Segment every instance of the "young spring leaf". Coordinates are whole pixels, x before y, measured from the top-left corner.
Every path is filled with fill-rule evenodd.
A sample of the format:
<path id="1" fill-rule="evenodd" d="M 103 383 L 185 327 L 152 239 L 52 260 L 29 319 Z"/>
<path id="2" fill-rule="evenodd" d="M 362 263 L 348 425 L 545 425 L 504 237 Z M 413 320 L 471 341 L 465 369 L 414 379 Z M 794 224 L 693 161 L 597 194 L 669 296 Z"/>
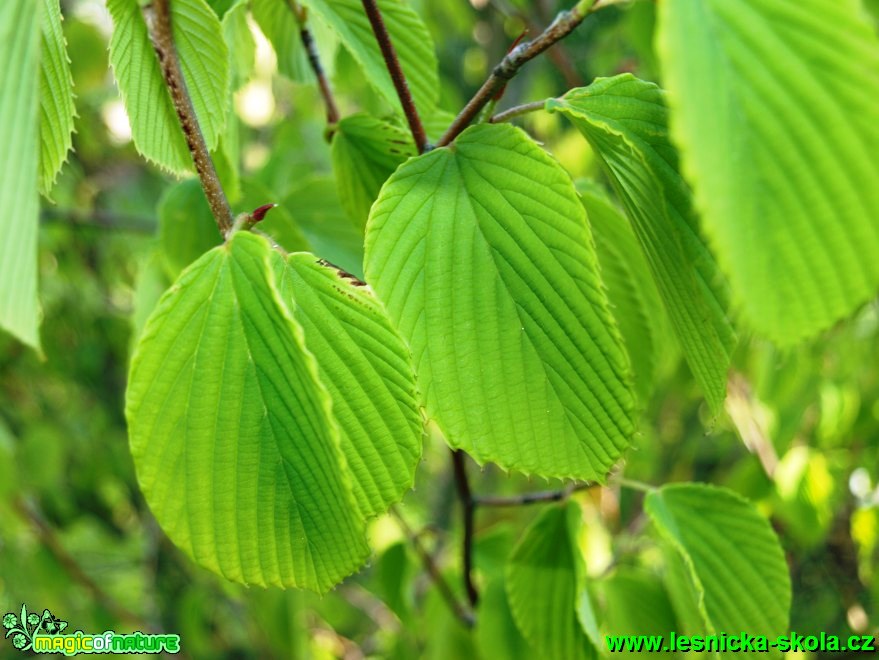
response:
<path id="1" fill-rule="evenodd" d="M 736 336 L 727 318 L 727 297 L 724 285 L 711 255 L 699 237 L 697 221 L 692 208 L 689 189 L 677 170 L 677 156 L 668 138 L 667 115 L 663 92 L 653 84 L 641 81 L 627 73 L 613 78 L 599 79 L 588 87 L 571 90 L 563 98 L 547 100 L 547 110 L 564 113 L 589 141 L 601 160 L 627 212 L 650 265 L 688 363 L 713 410 L 719 410 L 726 393 L 726 375 Z"/>
<path id="2" fill-rule="evenodd" d="M 73 84 L 66 44 L 62 30 L 59 0 L 42 0 L 42 44 L 40 61 L 40 193 L 48 195 L 72 145 L 75 112 L 73 96 Z"/>
<path id="3" fill-rule="evenodd" d="M 701 634 L 715 634 L 732 631 L 747 631 L 752 635 L 765 635 L 771 639 L 786 633 L 791 599 L 791 584 L 782 548 L 768 521 L 758 513 L 750 503 L 729 490 L 701 484 L 674 484 L 649 493 L 645 499 L 645 510 L 671 548 L 683 561 L 684 575 L 695 600 L 689 609 L 697 608 L 702 620 Z"/>
<path id="4" fill-rule="evenodd" d="M 672 106 L 672 133 L 683 154 L 684 172 L 693 185 L 707 235 L 729 280 L 742 315 L 754 329 L 780 344 L 790 344 L 816 334 L 876 295 L 879 284 L 879 126 L 879 40 L 860 3 L 853 0 L 670 0 L 659 4 L 658 50 Z"/>
<path id="5" fill-rule="evenodd" d="M 240 231 L 231 241 L 208 252 L 183 272 L 152 313 L 132 359 L 126 403 L 131 448 L 141 488 L 158 521 L 171 539 L 199 563 L 229 579 L 249 584 L 301 587 L 323 592 L 360 567 L 368 555 L 362 515 L 354 501 L 328 393 L 320 380 L 314 358 L 305 347 L 302 330 L 277 296 L 270 264 L 271 248 L 263 238 Z"/>
<path id="6" fill-rule="evenodd" d="M 37 295 L 37 261 L 39 142 L 38 114 L 39 110 L 40 4 L 30 0 L 7 0 L 0 3 L 0 53 L 3 63 L 0 67 L 0 155 L 0 227 L 0 326 L 25 343 L 39 350 L 39 305 Z"/>
<path id="7" fill-rule="evenodd" d="M 314 78 L 300 34 L 300 27 L 293 10 L 292 2 L 273 0 L 251 0 L 250 5 L 251 14 L 262 32 L 271 44 L 276 56 L 278 72 L 293 81 L 303 83 L 313 82 Z"/>
<path id="8" fill-rule="evenodd" d="M 365 225 L 371 205 L 376 199 L 383 184 L 400 164 L 417 153 L 410 133 L 394 125 L 362 113 L 343 118 L 338 124 L 331 146 L 333 168 L 339 191 L 339 197 L 348 214 L 359 228 Z"/>
<path id="9" fill-rule="evenodd" d="M 369 290 L 333 268 L 321 265 L 313 254 L 297 252 L 285 260 L 279 255 L 272 255 L 278 292 L 304 330 L 306 347 L 316 358 L 320 378 L 332 398 L 332 413 L 338 425 L 342 450 L 352 477 L 353 496 L 365 518 L 383 513 L 412 487 L 416 468 L 421 456 L 422 423 L 411 360 L 408 350 L 390 324 L 384 311 Z"/>
<path id="10" fill-rule="evenodd" d="M 451 147 L 438 149 L 404 163 L 387 182 L 372 209 L 367 227 L 365 273 L 394 323 L 411 347 L 427 414 L 436 420 L 451 446 L 464 449 L 479 461 L 493 461 L 504 467 L 547 476 L 602 480 L 628 443 L 633 430 L 633 396 L 629 386 L 627 358 L 605 297 L 583 208 L 568 174 L 522 131 L 508 125 L 479 125 L 466 130 Z"/>
<path id="11" fill-rule="evenodd" d="M 585 578 L 585 568 L 576 538 L 580 525 L 581 512 L 577 503 L 569 502 L 564 505 L 548 506 L 527 530 L 510 557 L 506 573 L 506 586 L 510 607 L 517 626 L 525 638 L 542 657 L 575 660 L 596 657 L 595 650 L 579 623 L 576 612 L 578 596 Z"/>
<path id="12" fill-rule="evenodd" d="M 110 60 L 131 123 L 132 139 L 142 156 L 177 174 L 192 170 L 192 161 L 169 93 L 150 39 L 143 13 L 138 3 L 132 0 L 108 0 L 107 5 L 115 25 L 110 45 Z M 208 149 L 215 149 L 225 125 L 229 85 L 229 56 L 219 18 L 204 0 L 171 0 L 171 20 L 175 46 L 189 93 Z"/>
<path id="13" fill-rule="evenodd" d="M 396 0 L 378 0 L 378 4 L 418 110 L 427 114 L 436 106 L 439 92 L 438 64 L 430 33 L 416 12 L 406 3 Z M 301 4 L 322 18 L 338 35 L 342 43 L 362 68 L 368 80 L 395 108 L 400 106 L 398 97 L 368 19 L 364 12 L 361 0 L 302 0 Z"/>

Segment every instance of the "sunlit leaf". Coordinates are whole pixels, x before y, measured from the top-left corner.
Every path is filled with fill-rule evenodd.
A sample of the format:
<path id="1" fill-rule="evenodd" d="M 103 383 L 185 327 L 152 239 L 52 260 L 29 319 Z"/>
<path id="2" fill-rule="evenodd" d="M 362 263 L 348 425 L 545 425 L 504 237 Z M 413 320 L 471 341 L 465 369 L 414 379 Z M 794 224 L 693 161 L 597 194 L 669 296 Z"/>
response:
<path id="1" fill-rule="evenodd" d="M 150 317 L 133 357 L 125 403 L 131 446 L 141 490 L 164 531 L 198 563 L 232 580 L 250 584 L 302 587 L 323 592 L 360 567 L 368 555 L 363 520 L 353 499 L 328 392 L 319 379 L 317 365 L 304 343 L 302 329 L 278 298 L 270 265 L 271 249 L 265 239 L 240 231 L 231 241 L 208 252 L 183 272 Z"/>
<path id="2" fill-rule="evenodd" d="M 659 4 L 658 50 L 672 107 L 672 134 L 682 150 L 685 173 L 694 186 L 704 229 L 733 288 L 737 305 L 753 329 L 784 345 L 817 334 L 879 292 L 879 131 L 879 40 L 859 1 L 814 0 L 671 0 Z"/>
<path id="3" fill-rule="evenodd" d="M 633 431 L 633 396 L 628 383 L 628 362 L 601 284 L 585 213 L 566 172 L 520 130 L 508 125 L 479 125 L 463 133 L 453 145 L 405 162 L 387 182 L 373 208 L 367 225 L 365 275 L 411 348 L 428 416 L 436 420 L 450 445 L 464 449 L 478 460 L 545 476 L 602 479 L 626 446 Z"/>

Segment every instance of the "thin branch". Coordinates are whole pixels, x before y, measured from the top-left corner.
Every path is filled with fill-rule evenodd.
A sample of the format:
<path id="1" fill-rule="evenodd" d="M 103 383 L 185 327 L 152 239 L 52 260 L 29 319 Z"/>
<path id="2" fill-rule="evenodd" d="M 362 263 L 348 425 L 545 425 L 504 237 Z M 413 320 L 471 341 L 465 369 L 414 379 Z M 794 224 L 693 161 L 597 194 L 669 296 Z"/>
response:
<path id="1" fill-rule="evenodd" d="M 528 493 L 506 497 L 502 496 L 477 496 L 473 498 L 474 506 L 495 507 L 513 507 L 540 503 L 555 502 L 567 499 L 573 493 L 591 488 L 595 485 L 591 483 L 572 484 L 561 490 L 543 491 Z"/>
<path id="2" fill-rule="evenodd" d="M 462 505 L 464 522 L 464 536 L 462 548 L 463 580 L 470 605 L 475 607 L 480 597 L 473 581 L 473 552 L 475 504 L 469 484 L 465 464 L 465 454 L 459 450 L 452 450 L 452 457 L 453 468 L 458 495 Z"/>
<path id="3" fill-rule="evenodd" d="M 98 209 L 92 210 L 68 209 L 48 207 L 41 210 L 40 217 L 44 223 L 63 224 L 79 227 L 90 227 L 110 229 L 138 233 L 151 234 L 155 232 L 157 225 L 155 220 L 149 217 L 118 213 L 111 211 Z"/>
<path id="4" fill-rule="evenodd" d="M 421 542 L 420 536 L 415 533 L 405 520 L 396 507 L 391 507 L 390 512 L 395 518 L 420 558 L 425 569 L 441 595 L 457 618 L 468 627 L 472 627 L 475 623 L 475 618 L 472 612 L 458 600 L 433 558 Z"/>
<path id="5" fill-rule="evenodd" d="M 318 86 L 326 108 L 327 123 L 330 125 L 335 124 L 340 120 L 340 114 L 332 90 L 326 75 L 312 34 L 307 25 L 307 10 L 293 0 L 287 0 L 287 4 L 297 20 L 300 31 L 300 38 L 307 54 L 309 63 L 318 83 Z"/>
<path id="6" fill-rule="evenodd" d="M 424 153 L 428 148 L 428 140 L 405 77 L 380 11 L 375 0 L 362 0 L 364 8 L 385 61 L 387 69 L 391 77 L 419 153 Z"/>
<path id="7" fill-rule="evenodd" d="M 151 7 L 145 8 L 152 43 L 158 57 L 163 76 L 181 125 L 187 145 L 192 156 L 193 162 L 212 212 L 221 234 L 225 237 L 233 226 L 234 218 L 227 198 L 224 192 L 198 121 L 191 98 L 188 92 L 174 43 L 171 23 L 170 0 L 153 0 Z"/>
<path id="8" fill-rule="evenodd" d="M 522 115 L 544 109 L 546 101 L 538 101 L 516 106 L 496 114 L 489 119 L 490 123 L 500 123 L 505 122 Z"/>
<path id="9" fill-rule="evenodd" d="M 117 620 L 134 625 L 143 630 L 149 629 L 141 617 L 121 605 L 112 597 L 94 580 L 86 573 L 73 556 L 64 546 L 53 529 L 44 518 L 42 514 L 36 506 L 22 498 L 18 497 L 13 500 L 13 505 L 18 512 L 31 526 L 42 544 L 75 582 L 77 582 L 90 592 L 93 598 Z"/>
<path id="10" fill-rule="evenodd" d="M 502 61 L 494 68 L 490 76 L 457 116 L 451 125 L 437 143 L 437 147 L 445 146 L 451 143 L 473 120 L 498 91 L 511 80 L 523 65 L 552 46 L 576 29 L 592 9 L 594 0 L 581 0 L 571 10 L 561 12 L 552 23 L 537 38 L 519 45 L 504 57 Z"/>

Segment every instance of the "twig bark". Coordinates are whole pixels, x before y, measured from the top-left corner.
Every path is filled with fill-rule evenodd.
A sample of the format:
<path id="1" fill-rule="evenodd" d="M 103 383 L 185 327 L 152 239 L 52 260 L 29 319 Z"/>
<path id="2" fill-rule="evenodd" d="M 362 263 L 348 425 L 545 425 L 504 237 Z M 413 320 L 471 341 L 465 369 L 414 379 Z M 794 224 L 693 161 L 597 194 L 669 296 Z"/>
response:
<path id="1" fill-rule="evenodd" d="M 534 40 L 522 43 L 505 56 L 501 62 L 495 67 L 489 77 L 458 115 L 451 125 L 437 143 L 437 147 L 447 146 L 469 125 L 482 109 L 508 81 L 512 79 L 522 66 L 576 29 L 592 9 L 596 0 L 581 0 L 571 10 L 561 12 L 550 25 Z"/>
<path id="2" fill-rule="evenodd" d="M 572 493 L 594 487 L 590 482 L 581 484 L 571 485 L 561 490 L 541 491 L 505 497 L 501 496 L 477 496 L 473 498 L 474 506 L 493 507 L 513 507 L 541 503 L 561 501 L 567 499 Z"/>
<path id="3" fill-rule="evenodd" d="M 465 454 L 459 450 L 452 450 L 452 460 L 456 486 L 459 498 L 462 505 L 464 522 L 464 537 L 462 547 L 462 564 L 463 578 L 466 591 L 471 606 L 477 606 L 479 595 L 473 580 L 473 551 L 475 506 L 466 471 Z"/>
<path id="4" fill-rule="evenodd" d="M 225 237 L 233 226 L 234 218 L 227 198 L 224 192 L 198 121 L 191 98 L 188 92 L 173 39 L 170 6 L 170 0 L 153 0 L 152 6 L 146 8 L 149 30 L 154 49 L 157 54 L 165 83 L 171 96 L 188 147 L 211 210 L 221 234 Z"/>
<path id="5" fill-rule="evenodd" d="M 508 121 L 518 116 L 544 109 L 546 101 L 537 101 L 535 102 L 515 106 L 492 116 L 489 121 L 492 123 L 500 123 Z"/>
<path id="6" fill-rule="evenodd" d="M 397 521 L 420 558 L 425 569 L 441 595 L 457 618 L 468 627 L 472 627 L 475 623 L 475 618 L 472 612 L 458 600 L 433 558 L 421 542 L 420 537 L 415 533 L 395 507 L 391 507 L 390 512 Z"/>
<path id="7" fill-rule="evenodd" d="M 312 34 L 307 25 L 307 10 L 293 0 L 287 0 L 287 4 L 294 15 L 299 26 L 301 40 L 306 52 L 310 66 L 316 78 L 321 95 L 325 104 L 327 121 L 329 125 L 336 124 L 341 117 L 330 85 L 325 72 Z"/>
<path id="8" fill-rule="evenodd" d="M 380 49 L 385 60 L 386 66 L 395 88 L 419 153 L 424 153 L 428 148 L 427 137 L 413 99 L 411 93 L 380 11 L 375 0 L 361 0 Z"/>

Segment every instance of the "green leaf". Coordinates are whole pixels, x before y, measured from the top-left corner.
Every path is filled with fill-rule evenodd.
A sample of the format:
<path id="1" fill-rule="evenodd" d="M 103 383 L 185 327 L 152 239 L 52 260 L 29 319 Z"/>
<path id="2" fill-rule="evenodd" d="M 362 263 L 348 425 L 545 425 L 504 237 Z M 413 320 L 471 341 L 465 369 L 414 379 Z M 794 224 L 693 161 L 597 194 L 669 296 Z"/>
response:
<path id="1" fill-rule="evenodd" d="M 131 316 L 131 351 L 132 353 L 150 315 L 163 294 L 171 285 L 174 278 L 169 276 L 169 270 L 167 262 L 160 250 L 156 249 L 151 251 L 140 263 L 133 295 L 133 308 Z"/>
<path id="2" fill-rule="evenodd" d="M 689 190 L 677 169 L 677 155 L 668 139 L 666 106 L 662 89 L 624 74 L 613 78 L 599 79 L 588 87 L 570 90 L 564 97 L 547 101 L 547 111 L 564 113 L 588 140 L 601 160 L 628 215 L 651 269 L 690 368 L 714 411 L 719 411 L 726 393 L 726 376 L 736 336 L 727 318 L 727 294 L 713 258 L 700 238 Z"/>
<path id="3" fill-rule="evenodd" d="M 634 386 L 643 405 L 647 403 L 656 381 L 661 364 L 669 352 L 669 332 L 667 316 L 647 262 L 628 221 L 598 186 L 578 184 L 594 237 L 603 281 L 606 287 L 613 314 L 619 325 L 632 366 Z"/>
<path id="4" fill-rule="evenodd" d="M 363 564 L 368 554 L 362 518 L 354 502 L 328 394 L 318 376 L 317 365 L 304 343 L 302 330 L 278 298 L 270 265 L 271 248 L 263 238 L 241 231 L 231 241 L 210 251 L 184 271 L 160 302 L 148 322 L 132 360 L 126 403 L 131 448 L 141 489 L 158 521 L 171 539 L 199 563 L 231 580 L 251 584 L 299 587 L 324 592 Z"/>
<path id="5" fill-rule="evenodd" d="M 159 63 L 151 43 L 145 20 L 140 8 L 135 0 L 108 0 L 107 5 L 115 25 L 110 44 L 110 60 L 130 120 L 133 140 L 139 152 L 147 159 L 174 173 L 180 174 L 192 170 L 192 161 L 169 93 L 165 85 Z M 171 0 L 171 17 L 174 41 L 189 95 L 192 100 L 201 131 L 210 150 L 216 147 L 225 125 L 229 88 L 229 57 L 220 21 L 205 0 Z"/>
<path id="6" fill-rule="evenodd" d="M 228 9 L 222 17 L 222 28 L 225 41 L 229 50 L 230 62 L 230 70 L 232 77 L 232 88 L 237 90 L 248 80 L 254 68 L 256 44 L 247 19 L 247 2 L 243 0 L 236 0 L 234 5 Z"/>
<path id="7" fill-rule="evenodd" d="M 428 115 L 437 104 L 439 93 L 438 63 L 430 33 L 416 12 L 400 0 L 378 0 L 378 5 L 418 110 Z M 398 97 L 370 24 L 360 0 L 302 0 L 302 4 L 319 16 L 339 35 L 341 41 L 362 68 L 367 79 L 395 108 L 400 108 Z"/>
<path id="8" fill-rule="evenodd" d="M 744 319 L 760 333 L 783 345 L 815 335 L 875 296 L 879 287 L 879 174 L 879 105 L 879 40 L 859 2 L 815 0 L 670 0 L 659 5 L 658 49 L 673 108 L 671 131 L 682 152 L 685 175 L 692 182 L 706 233 L 729 280 Z"/>
<path id="9" fill-rule="evenodd" d="M 513 617 L 508 600 L 503 575 L 489 581 L 480 595 L 478 620 L 475 635 L 477 645 L 483 658 L 501 658 L 505 660 L 526 660 L 538 657 L 519 630 Z"/>
<path id="10" fill-rule="evenodd" d="M 288 252 L 311 250 L 311 244 L 291 214 L 290 209 L 296 207 L 289 207 L 282 202 L 279 206 L 271 210 L 259 225 L 259 229 L 272 237 L 283 248 Z M 241 207 L 248 210 L 252 210 L 266 204 L 278 203 L 278 196 L 260 181 L 249 176 L 243 183 L 243 197 L 240 202 Z"/>
<path id="11" fill-rule="evenodd" d="M 39 4 L 31 0 L 8 0 L 0 3 L 0 55 L 3 63 L 0 67 L 0 155 L 0 224 L 0 319 L 0 326 L 23 342 L 39 351 L 39 302 L 37 296 L 37 260 L 39 153 L 39 89 L 40 27 Z"/>
<path id="12" fill-rule="evenodd" d="M 358 113 L 340 120 L 333 138 L 331 149 L 333 168 L 342 203 L 350 218 L 359 226 L 365 225 L 372 204 L 378 196 L 381 187 L 400 164 L 418 154 L 410 133 L 397 126 L 362 113 Z"/>
<path id="13" fill-rule="evenodd" d="M 422 422 L 411 359 L 408 350 L 390 324 L 384 311 L 367 288 L 336 269 L 323 265 L 309 252 L 289 255 L 285 263 L 279 255 L 273 259 L 278 291 L 304 330 L 306 347 L 316 358 L 320 378 L 331 396 L 333 416 L 338 423 L 341 444 L 352 478 L 354 498 L 365 518 L 383 513 L 412 487 L 416 468 L 421 456 Z"/>
<path id="14" fill-rule="evenodd" d="M 363 232 L 350 221 L 342 207 L 339 198 L 336 185 L 332 177 L 324 175 L 314 175 L 301 181 L 300 185 L 293 189 L 285 199 L 282 206 L 288 209 L 295 215 L 296 223 L 311 245 L 314 253 L 358 277 L 363 279 Z"/>
<path id="15" fill-rule="evenodd" d="M 300 27 L 289 3 L 285 0 L 251 0 L 250 4 L 251 14 L 262 32 L 271 44 L 276 56 L 279 73 L 294 81 L 304 83 L 313 82 L 314 78 L 300 34 Z"/>
<path id="16" fill-rule="evenodd" d="M 628 381 L 628 362 L 602 287 L 584 210 L 567 173 L 520 130 L 508 125 L 479 125 L 464 132 L 452 147 L 438 149 L 404 163 L 386 183 L 371 212 L 367 228 L 365 268 L 367 278 L 411 348 L 428 416 L 436 420 L 451 446 L 464 449 L 480 461 L 494 461 L 503 467 L 546 476 L 601 480 L 621 454 L 633 432 L 633 398 Z"/>
<path id="17" fill-rule="evenodd" d="M 571 660 L 596 657 L 594 648 L 581 627 L 576 614 L 578 594 L 585 576 L 585 568 L 576 538 L 580 527 L 581 513 L 577 503 L 569 502 L 565 505 L 548 507 L 531 525 L 512 553 L 506 571 L 506 589 L 513 617 L 520 631 L 541 657 Z"/>
<path id="18" fill-rule="evenodd" d="M 167 189 L 160 200 L 157 211 L 159 222 L 159 236 L 162 254 L 166 263 L 168 276 L 173 280 L 187 266 L 203 254 L 220 243 L 222 239 L 213 216 L 198 179 L 187 179 Z"/>
<path id="19" fill-rule="evenodd" d="M 703 621 L 704 633 L 711 634 L 734 631 L 746 631 L 752 635 L 765 635 L 771 639 L 788 632 L 788 619 L 791 600 L 791 584 L 782 548 L 768 521 L 748 502 L 729 490 L 701 484 L 675 484 L 650 492 L 645 499 L 645 509 L 663 537 L 684 561 Z M 732 652 L 723 657 L 737 657 Z"/>
<path id="20" fill-rule="evenodd" d="M 666 635 L 673 630 L 681 631 L 675 619 L 671 602 L 659 577 L 643 570 L 622 566 L 608 577 L 595 583 L 597 599 L 601 605 L 600 611 L 602 616 L 601 628 L 602 634 L 625 635 Z"/>
<path id="21" fill-rule="evenodd" d="M 40 78 L 40 193 L 48 195 L 72 145 L 75 111 L 74 104 L 73 83 L 64 35 L 62 31 L 59 0 L 43 0 L 41 25 L 42 35 Z"/>

